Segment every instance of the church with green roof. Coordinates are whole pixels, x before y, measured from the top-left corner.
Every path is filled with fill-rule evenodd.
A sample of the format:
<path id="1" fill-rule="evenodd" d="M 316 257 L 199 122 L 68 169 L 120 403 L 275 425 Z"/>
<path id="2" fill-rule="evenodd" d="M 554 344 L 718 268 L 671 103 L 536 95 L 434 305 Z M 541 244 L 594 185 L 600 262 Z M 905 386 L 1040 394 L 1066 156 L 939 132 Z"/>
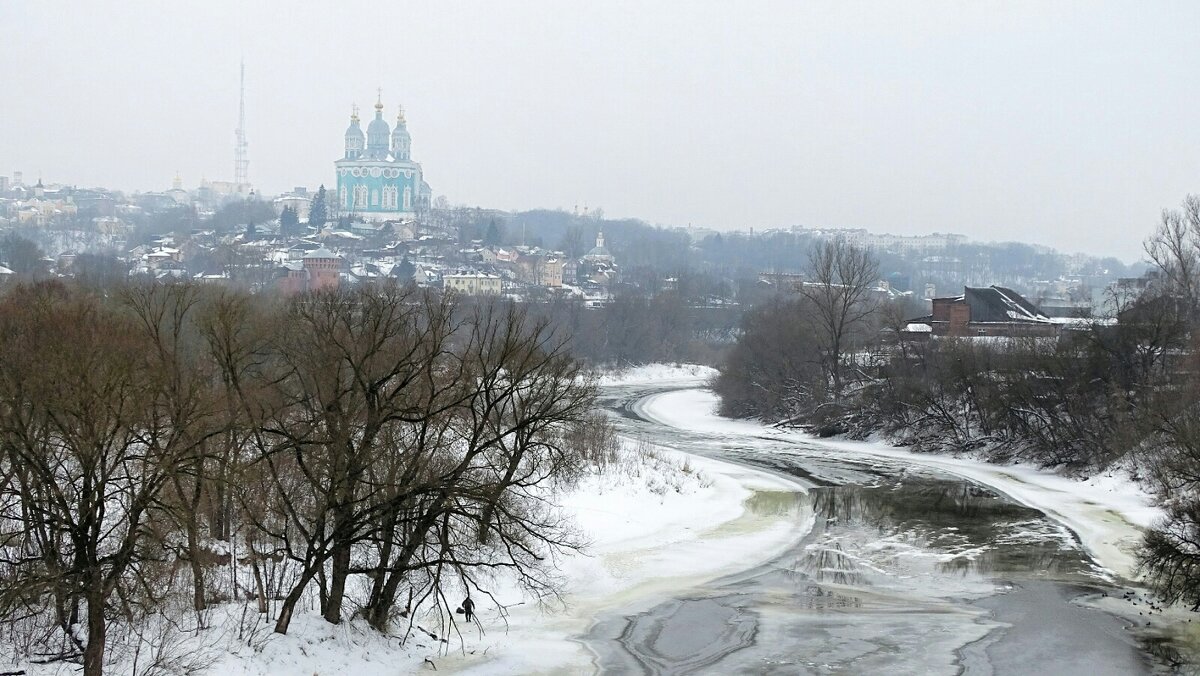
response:
<path id="1" fill-rule="evenodd" d="M 431 200 L 431 189 L 424 179 L 421 165 L 411 159 L 411 141 L 402 107 L 398 114 L 395 127 L 391 129 L 383 117 L 384 107 L 380 98 L 375 105 L 375 118 L 368 124 L 365 136 L 361 128 L 357 108 L 353 111 L 348 129 L 345 134 L 345 155 L 336 161 L 338 210 L 343 214 L 371 221 L 406 220 L 414 217 L 428 208 Z"/>

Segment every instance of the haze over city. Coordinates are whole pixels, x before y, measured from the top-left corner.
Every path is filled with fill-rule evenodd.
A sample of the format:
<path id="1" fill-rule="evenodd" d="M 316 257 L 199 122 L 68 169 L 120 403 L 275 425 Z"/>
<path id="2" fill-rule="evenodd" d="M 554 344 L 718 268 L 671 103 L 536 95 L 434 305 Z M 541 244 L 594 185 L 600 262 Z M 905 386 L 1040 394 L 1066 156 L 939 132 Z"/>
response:
<path id="1" fill-rule="evenodd" d="M 940 674 L 1136 676 L 1200 672 L 1200 111 L 1200 3 L 1004 1 L 385 2 L 0 2 L 4 96 L 0 117 L 0 676 L 268 676 L 302 674 Z"/>
<path id="2" fill-rule="evenodd" d="M 266 192 L 335 183 L 331 163 L 338 156 L 353 103 L 368 111 L 380 87 L 389 121 L 403 103 L 418 156 L 435 191 L 456 203 L 511 209 L 602 207 L 607 215 L 728 230 L 796 225 L 855 227 L 902 234 L 957 232 L 979 240 L 1019 240 L 1135 261 L 1161 207 L 1175 205 L 1200 178 L 1200 128 L 1194 123 L 1200 92 L 1191 83 L 1200 61 L 1194 33 L 1200 10 L 1194 3 L 1158 3 L 1152 13 L 1133 3 L 955 3 L 895 4 L 762 2 L 736 6 L 726 3 L 420 3 L 246 3 L 218 0 L 187 6 L 154 3 L 2 4 L 0 57 L 7 65 L 0 172 L 83 186 L 163 191 L 178 171 L 186 187 L 232 177 L 239 62 L 245 60 L 250 181 Z"/>

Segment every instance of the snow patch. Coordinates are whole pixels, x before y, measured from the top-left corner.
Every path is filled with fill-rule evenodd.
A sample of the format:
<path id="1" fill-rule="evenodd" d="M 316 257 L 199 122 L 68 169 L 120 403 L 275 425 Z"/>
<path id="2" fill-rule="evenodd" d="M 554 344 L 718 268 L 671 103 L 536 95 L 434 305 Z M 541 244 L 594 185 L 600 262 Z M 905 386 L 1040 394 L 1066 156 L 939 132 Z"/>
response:
<path id="1" fill-rule="evenodd" d="M 598 371 L 598 384 L 604 386 L 683 381 L 693 381 L 701 384 L 719 373 L 714 367 L 694 364 L 651 364 L 642 366 L 631 367 L 626 369 Z"/>

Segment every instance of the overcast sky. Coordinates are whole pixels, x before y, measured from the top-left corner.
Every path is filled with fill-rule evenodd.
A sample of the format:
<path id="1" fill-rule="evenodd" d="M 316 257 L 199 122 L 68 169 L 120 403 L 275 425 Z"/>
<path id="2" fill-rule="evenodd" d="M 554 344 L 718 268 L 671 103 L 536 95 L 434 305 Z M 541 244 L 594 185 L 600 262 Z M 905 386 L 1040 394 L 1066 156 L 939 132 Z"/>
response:
<path id="1" fill-rule="evenodd" d="M 608 216 L 632 216 L 663 224 L 756 229 L 797 224 L 851 227 L 898 233 L 956 232 L 984 240 L 1008 238 L 1135 260 L 1160 211 L 1200 187 L 1200 3 L 1004 2 L 913 3 L 677 2 L 282 3 L 211 0 L 204 2 L 1 2 L 0 176 L 22 169 L 27 179 L 124 189 L 165 190 L 177 170 L 187 185 L 232 178 L 240 58 L 246 61 L 250 180 L 264 192 L 332 183 L 352 103 L 364 108 L 364 127 L 381 86 L 389 125 L 403 102 L 417 158 L 436 194 L 457 203 L 511 209 L 601 206 Z"/>

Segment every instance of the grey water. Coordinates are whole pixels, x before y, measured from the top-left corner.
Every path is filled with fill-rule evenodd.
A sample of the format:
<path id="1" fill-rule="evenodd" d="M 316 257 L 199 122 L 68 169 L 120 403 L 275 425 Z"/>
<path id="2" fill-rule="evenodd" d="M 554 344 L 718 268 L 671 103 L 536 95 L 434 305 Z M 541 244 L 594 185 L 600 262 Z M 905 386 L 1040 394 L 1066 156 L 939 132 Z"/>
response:
<path id="1" fill-rule="evenodd" d="M 607 387 L 604 402 L 623 434 L 657 444 L 789 476 L 807 487 L 807 492 L 757 492 L 748 502 L 748 509 L 795 521 L 799 538 L 789 549 L 765 562 L 747 551 L 747 569 L 643 606 L 620 609 L 599 617 L 584 640 L 602 673 L 709 674 L 1140 674 L 1166 671 L 1130 629 L 1129 622 L 1091 606 L 1089 600 L 1120 592 L 1082 548 L 1074 534 L 1039 512 L 965 479 L 897 462 L 848 456 L 816 441 L 799 441 L 744 434 L 704 434 L 663 426 L 641 415 L 640 402 L 671 387 Z"/>

